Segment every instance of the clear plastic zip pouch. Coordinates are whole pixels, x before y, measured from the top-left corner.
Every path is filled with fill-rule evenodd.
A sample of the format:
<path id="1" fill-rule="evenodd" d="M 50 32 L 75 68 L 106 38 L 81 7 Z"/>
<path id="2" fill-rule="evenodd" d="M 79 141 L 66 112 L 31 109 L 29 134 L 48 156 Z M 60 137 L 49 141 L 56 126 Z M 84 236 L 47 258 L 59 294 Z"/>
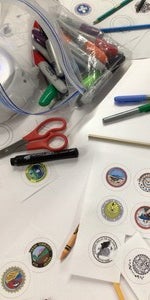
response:
<path id="1" fill-rule="evenodd" d="M 125 62 L 130 60 L 130 54 L 127 49 L 118 44 L 108 36 L 104 35 L 98 28 L 82 22 L 72 14 L 56 0 L 0 0 L 1 10 L 0 35 L 0 99 L 1 103 L 0 118 L 1 122 L 8 118 L 11 113 L 30 114 L 42 114 L 60 109 L 66 105 L 78 108 L 93 102 L 95 97 L 99 95 L 102 88 L 111 81 L 111 79 L 118 69 L 122 68 Z"/>

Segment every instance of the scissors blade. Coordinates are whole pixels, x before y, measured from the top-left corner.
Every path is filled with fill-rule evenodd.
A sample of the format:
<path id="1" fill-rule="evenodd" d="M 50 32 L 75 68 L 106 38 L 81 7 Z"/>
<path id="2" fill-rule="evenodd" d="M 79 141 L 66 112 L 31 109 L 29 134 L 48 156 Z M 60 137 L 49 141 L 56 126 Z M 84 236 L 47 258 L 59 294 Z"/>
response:
<path id="1" fill-rule="evenodd" d="M 28 141 L 22 139 L 14 143 L 9 146 L 4 148 L 5 149 L 0 150 L 0 158 L 2 158 L 11 154 L 15 152 L 20 151 L 20 148 L 26 144 L 27 142 Z"/>

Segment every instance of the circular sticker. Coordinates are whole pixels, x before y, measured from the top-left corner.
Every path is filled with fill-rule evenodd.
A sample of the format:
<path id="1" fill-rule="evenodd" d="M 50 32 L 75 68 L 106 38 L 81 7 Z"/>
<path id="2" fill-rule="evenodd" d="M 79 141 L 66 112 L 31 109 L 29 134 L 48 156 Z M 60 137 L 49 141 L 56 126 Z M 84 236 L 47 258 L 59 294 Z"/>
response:
<path id="1" fill-rule="evenodd" d="M 43 180 L 46 177 L 47 173 L 47 169 L 45 165 L 46 164 L 40 163 L 36 163 L 38 164 L 33 164 L 28 166 L 25 170 L 25 174 L 28 180 L 33 183 L 36 183 Z"/>
<path id="2" fill-rule="evenodd" d="M 147 193 L 149 193 L 150 191 L 150 171 L 149 173 L 145 173 L 141 175 L 138 179 L 138 184 L 141 190 L 142 190 Z"/>
<path id="3" fill-rule="evenodd" d="M 30 283 L 30 279 L 31 279 L 29 271 L 24 263 L 17 261 L 11 261 L 0 268 L 0 274 L 1 282 L 0 280 L 1 285 L 0 290 L 0 294 L 1 294 L 7 298 L 12 297 L 10 298 L 15 298 L 18 296 L 22 295 L 28 287 Z"/>
<path id="4" fill-rule="evenodd" d="M 126 183 L 127 179 L 127 174 L 124 169 L 123 169 L 119 167 L 113 167 L 109 169 L 106 174 L 106 180 L 109 185 L 116 188 L 122 187 Z"/>
<path id="5" fill-rule="evenodd" d="M 27 246 L 24 253 L 28 255 L 28 260 L 32 271 L 37 272 L 43 272 L 47 270 L 52 266 L 55 261 L 56 257 L 56 248 L 53 242 L 50 240 L 46 238 L 42 237 L 38 237 L 37 239 L 31 241 Z"/>
<path id="6" fill-rule="evenodd" d="M 135 177 L 135 181 L 134 179 L 135 185 L 136 187 L 139 192 L 142 193 L 143 196 L 149 196 L 150 192 L 150 169 L 147 169 L 139 171 L 137 175 Z"/>
<path id="7" fill-rule="evenodd" d="M 31 257 L 32 265 L 37 268 L 42 268 L 46 266 L 51 262 L 53 255 L 53 251 L 51 247 L 51 246 L 44 242 L 40 242 L 35 244 L 34 244 L 29 251 L 31 253 Z"/>
<path id="8" fill-rule="evenodd" d="M 4 272 L 1 280 L 3 288 L 7 291 L 11 293 L 15 293 L 23 287 L 25 283 L 25 279 L 26 277 L 24 272 L 20 267 L 14 266 L 9 268 Z"/>
<path id="9" fill-rule="evenodd" d="M 87 14 L 91 13 L 92 9 L 92 8 L 89 4 L 85 3 L 78 3 L 80 4 L 76 5 L 74 9 L 76 13 L 83 16 L 83 15 L 87 15 Z"/>
<path id="10" fill-rule="evenodd" d="M 150 229 L 150 206 L 141 206 L 136 209 L 134 217 L 135 219 L 136 224 L 141 228 L 146 229 Z"/>
<path id="11" fill-rule="evenodd" d="M 127 255 L 124 261 L 124 266 L 125 272 L 128 278 L 133 282 L 139 284 L 145 284 L 149 282 L 150 282 L 150 251 L 147 249 L 134 249 Z"/>
<path id="12" fill-rule="evenodd" d="M 110 234 L 104 234 L 99 236 L 91 242 L 89 252 L 90 250 L 90 256 L 94 262 L 101 263 L 107 266 L 107 264 L 112 263 L 113 263 L 118 247 L 118 242 L 117 242 L 115 237 Z"/>
<path id="13" fill-rule="evenodd" d="M 115 199 L 108 199 L 110 200 L 106 200 L 101 206 L 101 213 L 105 220 L 112 222 L 115 222 L 121 219 L 123 215 L 124 211 L 123 204 L 122 206 L 121 202 Z"/>

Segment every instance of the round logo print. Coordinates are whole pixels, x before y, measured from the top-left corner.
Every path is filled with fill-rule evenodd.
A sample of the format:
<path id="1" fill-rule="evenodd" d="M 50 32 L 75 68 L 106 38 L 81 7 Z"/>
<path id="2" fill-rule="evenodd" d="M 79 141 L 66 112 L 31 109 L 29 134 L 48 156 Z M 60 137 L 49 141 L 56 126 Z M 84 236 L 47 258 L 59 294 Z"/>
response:
<path id="1" fill-rule="evenodd" d="M 150 206 L 143 206 L 139 207 L 136 211 L 135 214 L 134 218 L 135 217 L 136 224 L 141 228 L 146 229 L 150 229 Z"/>
<path id="2" fill-rule="evenodd" d="M 45 178 L 47 174 L 47 170 L 45 165 L 42 163 L 36 163 L 38 164 L 33 164 L 28 166 L 25 171 L 26 176 L 29 181 L 33 183 L 35 183 L 41 181 Z"/>
<path id="3" fill-rule="evenodd" d="M 143 190 L 143 191 L 148 193 L 149 191 L 150 193 L 150 171 L 149 173 L 145 173 L 141 175 L 138 179 L 138 184 L 141 190 Z"/>
<path id="4" fill-rule="evenodd" d="M 121 187 L 126 183 L 127 179 L 127 175 L 126 173 L 122 168 L 118 167 L 113 167 L 107 171 L 106 176 L 106 180 L 109 185 L 116 188 Z"/>
<path id="5" fill-rule="evenodd" d="M 91 6 L 89 4 L 85 3 L 81 3 L 77 5 L 76 5 L 74 10 L 75 10 L 76 13 L 82 15 L 82 16 L 85 15 L 89 14 L 92 10 Z"/>
<path id="6" fill-rule="evenodd" d="M 2 281 L 2 285 L 4 289 L 8 292 L 9 292 L 13 293 L 18 291 L 24 286 L 25 282 L 25 274 L 23 270 L 19 267 L 14 266 L 9 268 L 3 273 L 1 281 Z"/>
<path id="7" fill-rule="evenodd" d="M 108 199 L 110 200 L 106 200 L 101 207 L 101 213 L 105 220 L 106 219 L 108 221 L 115 222 L 119 220 L 123 215 L 124 209 L 120 201 L 119 201 L 115 199 Z"/>
<path id="8" fill-rule="evenodd" d="M 117 248 L 117 244 L 114 239 L 113 239 L 109 236 L 102 236 L 98 238 L 94 241 L 92 248 L 92 253 L 94 258 L 99 262 L 104 263 L 108 263 L 112 262 L 113 258 L 118 247 Z"/>
<path id="9" fill-rule="evenodd" d="M 51 247 L 51 246 L 44 242 L 39 242 L 35 244 L 34 244 L 29 251 L 31 253 L 32 265 L 37 268 L 41 268 L 45 267 L 51 262 L 53 255 L 53 251 Z"/>
<path id="10" fill-rule="evenodd" d="M 144 284 L 150 281 L 150 251 L 147 249 L 134 249 L 129 253 L 125 259 L 124 264 L 125 271 L 128 277 L 132 282 L 137 283 Z"/>
<path id="11" fill-rule="evenodd" d="M 148 257 L 148 256 L 144 254 L 140 254 L 136 256 L 135 257 L 133 260 L 132 265 L 134 272 L 138 274 L 139 275 L 145 275 L 150 272 L 150 257 Z"/>

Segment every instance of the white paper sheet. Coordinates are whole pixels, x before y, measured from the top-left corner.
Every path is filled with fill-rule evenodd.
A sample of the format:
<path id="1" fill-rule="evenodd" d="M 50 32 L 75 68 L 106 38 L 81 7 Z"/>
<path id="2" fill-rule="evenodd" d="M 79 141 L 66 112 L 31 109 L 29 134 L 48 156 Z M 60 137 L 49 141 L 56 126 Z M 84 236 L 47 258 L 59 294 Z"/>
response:
<path id="1" fill-rule="evenodd" d="M 149 300 L 150 298 L 150 288 L 149 290 L 150 284 L 150 247 L 140 235 L 141 234 L 137 233 L 127 241 L 120 250 L 118 257 L 117 264 L 118 268 L 120 269 L 122 274 L 139 300 L 144 300 L 142 299 Z"/>
<path id="2" fill-rule="evenodd" d="M 150 116 L 149 112 L 147 113 L 142 113 L 135 116 L 131 116 L 130 118 L 122 120 L 109 124 L 104 125 L 102 119 L 108 116 L 112 115 L 132 109 L 143 104 L 131 105 L 123 105 L 121 106 L 114 103 L 114 96 L 131 95 L 149 95 L 150 91 L 149 85 L 150 71 L 150 59 L 143 59 L 145 60 L 134 61 L 125 74 L 114 87 L 107 95 L 101 103 L 98 108 L 95 115 L 88 125 L 89 129 L 89 134 L 92 135 L 103 136 L 115 138 L 120 138 L 126 140 L 133 141 L 137 141 L 141 142 L 150 143 L 149 126 L 149 122 Z"/>

